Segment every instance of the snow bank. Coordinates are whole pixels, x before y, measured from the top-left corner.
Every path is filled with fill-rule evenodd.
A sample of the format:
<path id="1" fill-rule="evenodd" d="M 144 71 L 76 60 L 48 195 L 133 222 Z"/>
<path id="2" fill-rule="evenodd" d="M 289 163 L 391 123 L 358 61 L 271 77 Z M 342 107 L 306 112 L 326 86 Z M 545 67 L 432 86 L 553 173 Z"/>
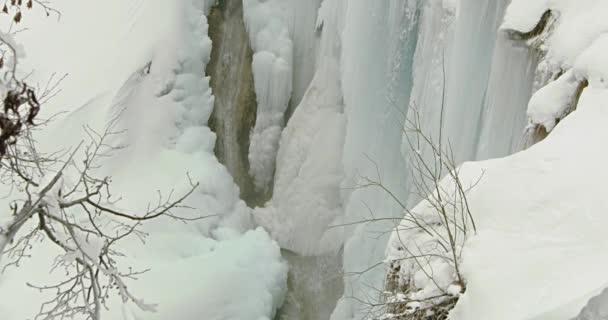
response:
<path id="1" fill-rule="evenodd" d="M 82 126 L 86 124 L 99 131 L 118 116 L 115 130 L 127 130 L 111 141 L 126 148 L 106 160 L 96 174 L 112 176 L 114 193 L 124 197 L 116 206 L 124 211 L 137 212 L 146 208 L 151 199 L 156 200 L 158 190 L 165 195 L 180 194 L 189 188 L 188 177 L 201 184 L 186 204 L 195 210 L 183 208 L 175 214 L 188 217 L 213 216 L 187 224 L 175 223 L 162 219 L 143 225 L 143 231 L 150 233 L 145 246 L 136 241 L 124 242 L 120 249 L 128 255 L 120 265 L 153 269 L 129 285 L 137 296 L 160 306 L 157 314 L 143 314 L 115 300 L 106 316 L 112 319 L 271 319 L 282 302 L 286 289 L 286 266 L 281 259 L 279 248 L 264 230 L 246 231 L 253 226 L 250 211 L 240 199 L 238 190 L 227 171 L 212 154 L 216 136 L 206 126 L 214 101 L 207 79 L 203 77 L 211 48 L 205 15 L 211 3 L 191 0 L 160 2 L 110 0 L 103 3 L 86 1 L 61 8 L 65 20 L 56 25 L 43 23 L 44 28 L 35 27 L 23 40 L 26 49 L 35 51 L 25 63 L 37 69 L 36 80 L 43 81 L 57 67 L 70 71 L 62 94 L 45 106 L 48 113 L 64 108 L 72 111 L 58 118 L 39 138 L 43 151 L 53 151 L 76 144 L 84 137 Z M 26 281 L 38 284 L 48 284 L 64 276 L 62 272 L 48 273 L 56 251 L 46 243 L 35 244 L 31 260 L 26 260 L 0 279 L 0 313 L 5 320 L 19 320 L 32 317 L 45 295 L 24 285 Z M 36 52 L 37 42 L 45 43 L 48 37 L 41 35 L 51 30 L 69 45 L 46 57 Z M 67 40 L 72 36 L 77 36 L 78 44 Z M 89 30 L 82 26 L 100 26 Z M 113 38 L 113 41 L 99 41 L 104 38 Z M 64 41 L 55 37 L 52 41 Z"/>
<path id="2" fill-rule="evenodd" d="M 468 286 L 467 291 L 454 312 L 455 319 L 469 319 L 473 316 L 494 319 L 543 319 L 568 318 L 575 315 L 590 295 L 596 294 L 604 282 L 608 259 L 599 253 L 606 250 L 602 227 L 607 221 L 603 213 L 608 203 L 602 198 L 599 184 L 606 178 L 601 167 L 607 156 L 592 143 L 584 143 L 590 136 L 601 140 L 608 135 L 601 125 L 606 119 L 606 105 L 607 91 L 591 87 L 583 91 L 577 110 L 559 124 L 546 140 L 526 151 L 508 158 L 483 163 L 463 165 L 464 176 L 469 177 L 471 172 L 486 169 L 481 185 L 472 191 L 470 199 L 481 232 L 467 246 L 463 257 Z M 508 196 L 499 190 L 510 190 Z"/>
<path id="3" fill-rule="evenodd" d="M 601 0 L 582 0 L 578 1 L 564 0 L 543 0 L 539 1 L 513 0 L 505 17 L 502 29 L 523 32 L 530 31 L 539 21 L 543 13 L 547 11 L 551 12 L 552 19 L 556 19 L 556 23 L 549 23 L 544 33 L 540 49 L 546 54 L 545 61 L 539 68 L 546 73 L 555 74 L 562 70 L 566 70 L 572 67 L 576 58 L 602 34 L 608 31 L 608 22 L 604 17 L 608 9 L 608 3 Z"/>
<path id="4" fill-rule="evenodd" d="M 452 319 L 533 319 L 538 320 L 565 319 L 575 316 L 588 298 L 598 292 L 605 280 L 605 270 L 608 265 L 608 258 L 599 253 L 606 251 L 603 227 L 608 220 L 604 213 L 608 205 L 602 194 L 601 184 L 608 176 L 601 169 L 608 156 L 593 143 L 582 143 L 592 136 L 600 141 L 608 137 L 608 132 L 602 124 L 608 117 L 606 101 L 608 91 L 591 87 L 584 90 L 577 110 L 559 124 L 545 140 L 527 150 L 506 158 L 481 162 L 466 163 L 461 167 L 460 175 L 465 186 L 471 185 L 482 176 L 480 183 L 469 192 L 468 200 L 479 231 L 477 235 L 469 240 L 464 248 L 462 270 L 467 282 L 467 290 L 452 313 Z M 402 256 L 396 249 L 402 243 L 399 239 L 409 239 L 412 231 L 401 231 L 400 235 L 394 234 L 388 253 L 391 257 Z M 414 211 L 422 214 L 430 208 L 423 201 Z M 451 179 L 442 182 L 449 191 Z"/>
<path id="5" fill-rule="evenodd" d="M 268 188 L 274 173 L 274 165 L 280 136 L 284 123 L 284 113 L 288 106 L 292 91 L 293 51 L 293 45 L 289 35 L 288 11 L 287 2 L 282 0 L 263 1 L 259 0 L 244 0 L 243 5 L 245 25 L 248 31 L 252 48 L 254 52 L 252 67 L 258 108 L 255 126 L 251 134 L 249 155 L 250 167 L 250 172 L 253 177 L 256 188 L 263 190 Z"/>
<path id="6" fill-rule="evenodd" d="M 314 0 L 304 1 L 290 0 L 291 17 L 290 20 L 291 33 L 293 44 L 293 94 L 291 95 L 290 108 L 293 108 L 299 105 L 313 78 L 316 72 L 320 41 L 318 22 L 323 20 L 321 7 L 323 0 Z"/>
<path id="7" fill-rule="evenodd" d="M 604 289 L 601 294 L 592 298 L 574 320 L 600 320 L 608 318 L 608 289 Z"/>
<path id="8" fill-rule="evenodd" d="M 572 91 L 567 82 L 574 78 L 582 79 L 591 74 L 589 86 L 583 89 L 575 111 L 560 122 L 546 139 L 529 149 L 505 158 L 480 162 L 465 163 L 460 169 L 460 176 L 465 186 L 472 185 L 482 176 L 480 182 L 468 193 L 468 201 L 478 228 L 478 234 L 468 240 L 464 248 L 461 269 L 467 282 L 467 289 L 451 315 L 451 319 L 532 319 L 536 320 L 567 319 L 575 316 L 590 297 L 598 293 L 608 281 L 605 277 L 608 258 L 600 253 L 607 250 L 603 227 L 608 221 L 608 217 L 604 213 L 608 207 L 608 202 L 602 194 L 602 184 L 608 177 L 603 167 L 608 155 L 592 141 L 608 139 L 608 131 L 603 124 L 608 120 L 608 92 L 603 80 L 608 75 L 604 59 L 606 40 L 602 36 L 573 61 L 574 68 L 546 88 L 539 91 L 531 103 L 532 108 L 540 103 L 563 107 L 564 95 Z M 387 254 L 394 260 L 404 256 L 396 250 L 403 239 L 410 239 L 417 231 L 402 231 L 394 234 Z M 421 214 L 432 210 L 424 200 L 413 210 Z M 441 185 L 448 190 L 453 188 L 452 179 L 445 179 Z M 442 276 L 454 274 L 449 270 Z"/>
<path id="9" fill-rule="evenodd" d="M 501 29 L 506 30 L 511 30 L 523 33 L 531 32 L 538 24 L 543 14 L 552 7 L 550 6 L 551 0 L 525 1 L 527 0 L 513 0 L 507 10 Z"/>
<path id="10" fill-rule="evenodd" d="M 218 230 L 222 235 L 216 240 L 188 236 L 160 235 L 152 239 L 145 250 L 154 250 L 176 255 L 180 258 L 173 261 L 160 257 L 143 258 L 148 254 L 143 253 L 136 263 L 138 267 L 154 266 L 152 270 L 138 281 L 132 283 L 131 288 L 145 297 L 147 302 L 159 303 L 158 313 L 144 313 L 132 307 L 126 313 L 138 319 L 163 320 L 170 319 L 189 320 L 212 319 L 227 319 L 242 320 L 246 319 L 265 320 L 273 319 L 277 306 L 281 305 L 286 292 L 287 265 L 281 261 L 280 249 L 261 228 L 240 235 L 230 230 Z M 104 315 L 110 319 L 119 319 L 124 310 L 115 310 Z M 193 248 L 184 248 L 184 243 L 190 243 Z"/>
<path id="11" fill-rule="evenodd" d="M 579 88 L 584 80 L 577 79 L 572 71 L 569 71 L 561 76 L 555 81 L 538 90 L 530 100 L 527 114 L 530 120 L 532 126 L 541 125 L 548 133 L 552 130 L 558 122 L 570 113 L 576 107 L 577 99 L 577 94 L 581 94 Z"/>

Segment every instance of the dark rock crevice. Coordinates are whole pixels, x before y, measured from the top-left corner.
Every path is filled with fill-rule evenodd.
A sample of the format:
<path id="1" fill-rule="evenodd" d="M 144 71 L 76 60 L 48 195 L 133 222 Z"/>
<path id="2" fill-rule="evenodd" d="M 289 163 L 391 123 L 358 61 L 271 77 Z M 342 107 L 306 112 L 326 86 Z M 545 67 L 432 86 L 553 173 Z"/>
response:
<path id="1" fill-rule="evenodd" d="M 206 69 L 206 75 L 210 77 L 210 84 L 215 98 L 213 111 L 209 120 L 209 126 L 216 134 L 215 154 L 220 162 L 225 165 L 240 189 L 240 196 L 250 207 L 259 206 L 268 200 L 268 195 L 256 192 L 249 171 L 248 153 L 250 142 L 250 133 L 255 124 L 256 118 L 257 106 L 252 67 L 252 60 L 253 54 L 246 29 L 243 20 L 243 9 L 241 0 L 223 0 L 213 7 L 208 17 L 209 27 L 209 36 L 213 43 L 210 61 Z"/>

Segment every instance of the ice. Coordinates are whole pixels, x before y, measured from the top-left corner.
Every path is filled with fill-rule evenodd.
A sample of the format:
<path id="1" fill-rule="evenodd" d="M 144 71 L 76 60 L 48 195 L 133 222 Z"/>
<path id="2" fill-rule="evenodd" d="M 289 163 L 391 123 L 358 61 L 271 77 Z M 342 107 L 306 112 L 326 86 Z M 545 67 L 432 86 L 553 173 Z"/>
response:
<path id="1" fill-rule="evenodd" d="M 279 242 L 282 247 L 303 255 L 337 252 L 341 245 L 340 232 L 326 229 L 343 215 L 340 186 L 343 177 L 342 156 L 346 124 L 343 109 L 338 66 L 340 55 L 338 36 L 339 21 L 328 21 L 323 30 L 320 46 L 319 67 L 300 104 L 296 109 L 281 137 L 280 147 L 277 159 L 277 171 L 274 184 L 274 195 L 265 208 L 256 209 L 254 213 L 257 221 L 268 229 Z M 330 0 L 325 5 L 335 12 L 339 10 L 340 1 Z"/>
<path id="2" fill-rule="evenodd" d="M 366 313 L 366 306 L 357 302 L 353 297 L 365 300 L 376 295 L 374 288 L 382 288 L 383 268 L 372 268 L 382 260 L 387 238 L 385 231 L 390 229 L 393 223 L 390 219 L 400 215 L 399 205 L 384 192 L 376 188 L 357 188 L 366 183 L 365 178 L 379 179 L 399 197 L 405 197 L 404 183 L 405 173 L 400 147 L 402 140 L 401 121 L 407 108 L 412 83 L 411 68 L 416 42 L 418 1 L 398 1 L 377 2 L 363 1 L 344 1 L 344 29 L 342 33 L 341 76 L 347 122 L 343 159 L 345 178 L 342 183 L 344 204 L 343 224 L 351 224 L 342 228 L 345 234 L 343 268 L 346 274 L 367 271 L 355 276 L 344 276 L 344 296 L 338 303 L 331 319 L 337 320 L 362 318 Z M 374 217 L 384 218 L 374 223 L 361 223 Z M 330 19 L 326 15 L 325 24 Z"/>
<path id="3" fill-rule="evenodd" d="M 275 167 L 275 161 L 280 136 L 284 123 L 284 114 L 287 109 L 292 92 L 293 82 L 293 44 L 290 37 L 288 20 L 289 13 L 286 1 L 278 0 L 265 1 L 255 0 L 244 0 L 243 7 L 244 21 L 250 38 L 251 46 L 254 52 L 253 59 L 253 72 L 257 104 L 257 114 L 256 123 L 251 133 L 249 154 L 250 172 L 254 179 L 255 187 L 260 190 L 267 190 L 273 178 Z"/>
<path id="4" fill-rule="evenodd" d="M 558 76 L 538 90 L 530 100 L 528 115 L 532 123 L 544 126 L 550 133 L 545 139 L 526 150 L 498 159 L 465 163 L 458 169 L 464 185 L 473 185 L 481 177 L 478 184 L 468 193 L 468 202 L 477 226 L 477 234 L 470 237 L 464 245 L 461 269 L 466 280 L 466 289 L 450 316 L 451 319 L 529 319 L 533 320 L 570 319 L 576 316 L 589 298 L 595 296 L 606 286 L 605 271 L 608 260 L 598 252 L 606 251 L 602 238 L 606 204 L 599 193 L 605 177 L 602 169 L 606 154 L 593 143 L 586 143 L 590 136 L 601 141 L 607 133 L 602 124 L 606 121 L 606 99 L 608 95 L 604 81 L 607 71 L 603 57 L 607 46 L 605 36 L 596 36 L 603 32 L 602 20 L 594 16 L 603 4 L 598 2 L 581 2 L 551 1 L 549 7 L 560 12 L 554 28 L 547 35 L 537 75 L 547 73 L 547 66 L 559 66 Z M 405 240 L 405 245 L 415 249 L 414 243 L 426 243 L 424 238 L 414 231 L 402 230 L 394 234 L 387 253 L 390 259 L 401 256 L 397 249 L 405 239 L 416 239 L 413 243 Z M 434 211 L 425 200 L 417 205 L 413 211 L 423 214 Z M 514 12 L 526 12 L 536 17 L 533 8 L 523 11 L 515 7 L 507 11 L 506 22 Z M 453 181 L 447 177 L 441 184 L 445 190 L 453 190 Z M 439 279 L 454 273 L 449 269 L 438 275 Z M 595 19 L 584 26 L 578 25 L 589 19 Z M 591 35 L 592 41 L 580 39 Z M 513 2 L 518 6 L 525 2 Z"/>
<path id="5" fill-rule="evenodd" d="M 254 54 L 252 66 L 257 105 L 256 125 L 251 132 L 248 160 L 255 186 L 272 197 L 262 208 L 249 209 L 239 198 L 239 191 L 225 167 L 213 156 L 216 136 L 206 125 L 215 100 L 204 75 L 211 49 L 205 17 L 214 1 L 186 0 L 172 1 L 110 0 L 99 3 L 89 0 L 58 7 L 64 13 L 60 24 L 53 20 L 24 19 L 29 31 L 16 34 L 28 54 L 22 60 L 24 72 L 35 69 L 30 81 L 43 84 L 54 71 L 70 73 L 44 115 L 68 109 L 39 138 L 46 152 L 75 145 L 83 139 L 83 124 L 99 130 L 117 116 L 116 130 L 127 130 L 111 142 L 127 147 L 109 158 L 96 173 L 113 175 L 114 191 L 125 198 L 114 206 L 123 210 L 142 211 L 159 192 L 180 194 L 189 188 L 189 179 L 201 184 L 187 204 L 196 210 L 181 209 L 180 215 L 210 217 L 184 225 L 162 220 L 144 225 L 150 235 L 145 245 L 133 241 L 121 247 L 128 255 L 122 264 L 154 269 L 129 285 L 147 303 L 158 304 L 158 314 L 147 314 L 113 301 L 106 317 L 113 319 L 273 319 L 286 294 L 286 264 L 281 260 L 280 249 L 287 253 L 297 275 L 289 296 L 320 304 L 302 311 L 300 315 L 324 320 L 337 302 L 331 320 L 358 320 L 367 314 L 365 298 L 375 303 L 384 284 L 383 261 L 400 260 L 399 244 L 432 251 L 433 240 L 423 234 L 395 233 L 389 243 L 390 231 L 403 216 L 403 206 L 429 214 L 424 194 L 414 195 L 408 159 L 414 155 L 436 160 L 429 148 L 409 147 L 403 129 L 406 117 L 420 116 L 422 129 L 443 146 L 451 146 L 466 184 L 484 176 L 468 197 L 479 231 L 464 244 L 462 271 L 467 288 L 455 283 L 455 269 L 443 259 L 429 259 L 426 266 L 437 272 L 434 282 L 410 261 L 401 265 L 419 292 L 396 294 L 393 300 L 423 299 L 440 293 L 438 286 L 459 300 L 451 319 L 516 319 L 541 320 L 574 318 L 588 300 L 606 287 L 605 231 L 607 202 L 602 194 L 606 153 L 597 145 L 608 138 L 605 128 L 608 66 L 604 57 L 608 47 L 607 1 L 599 0 L 426 0 L 243 0 L 244 20 Z M 24 286 L 24 282 L 48 283 L 62 276 L 47 270 L 57 251 L 42 243 L 32 253 L 34 257 L 0 278 L 0 312 L 5 320 L 32 318 L 31 306 L 45 295 Z M 331 272 L 343 275 L 344 299 L 333 300 L 343 287 L 334 283 L 321 303 L 314 284 Z M 525 125 L 545 127 L 549 137 L 526 150 Z M 382 183 L 400 203 L 385 191 L 369 185 L 371 179 Z M 65 200 L 50 196 L 44 200 L 50 205 Z M 88 250 L 94 254 L 100 245 L 91 241 Z M 544 16 L 545 30 L 534 32 Z M 288 300 L 285 310 L 299 310 Z M 596 298 L 590 305 L 603 307 Z"/>
<path id="6" fill-rule="evenodd" d="M 478 164 L 474 163 L 463 166 L 466 171 L 486 170 L 482 182 L 471 197 L 474 213 L 481 232 L 468 243 L 463 260 L 468 284 L 467 291 L 454 312 L 454 319 L 468 319 L 472 316 L 495 319 L 544 319 L 569 318 L 575 316 L 587 299 L 601 289 L 607 260 L 597 253 L 605 250 L 601 237 L 604 217 L 601 213 L 606 203 L 596 195 L 594 184 L 605 179 L 600 169 L 603 156 L 592 144 L 579 143 L 588 136 L 603 137 L 606 133 L 597 125 L 605 120 L 605 90 L 590 88 L 584 90 L 578 108 L 561 122 L 545 140 L 526 151 L 506 158 Z M 512 190 L 505 198 L 499 190 Z M 590 163 L 580 166 L 580 159 L 588 159 Z M 504 301 L 509 301 L 509 307 L 505 307 Z M 517 186 L 517 192 L 509 188 Z"/>
<path id="7" fill-rule="evenodd" d="M 483 174 L 479 184 L 471 190 L 468 198 L 479 232 L 465 244 L 462 269 L 467 280 L 467 288 L 452 315 L 452 319 L 567 319 L 574 316 L 589 297 L 601 289 L 607 261 L 599 252 L 606 250 L 602 241 L 604 216 L 601 212 L 606 204 L 597 196 L 595 184 L 605 180 L 600 169 L 603 156 L 592 144 L 579 143 L 586 137 L 592 136 L 601 138 L 607 133 L 599 125 L 606 117 L 605 99 L 607 92 L 602 89 L 589 88 L 584 91 L 577 110 L 562 121 L 545 140 L 527 150 L 505 158 L 479 162 L 465 163 L 461 168 L 460 175 L 464 185 L 471 185 Z M 590 163 L 580 166 L 580 159 L 589 159 Z M 426 210 L 424 204 L 419 204 L 416 210 Z M 443 183 L 451 184 L 449 179 Z"/>
<path id="8" fill-rule="evenodd" d="M 545 128 L 548 133 L 554 128 L 558 121 L 562 119 L 576 107 L 578 89 L 582 81 L 576 78 L 572 71 L 568 71 L 557 79 L 536 92 L 529 103 L 528 112 L 528 116 L 532 125 L 539 125 Z"/>
<path id="9" fill-rule="evenodd" d="M 530 32 L 536 27 L 542 16 L 547 10 L 550 10 L 550 6 L 551 0 L 525 1 L 527 0 L 513 0 L 510 4 L 501 27 L 504 30 L 512 30 L 524 33 Z"/>

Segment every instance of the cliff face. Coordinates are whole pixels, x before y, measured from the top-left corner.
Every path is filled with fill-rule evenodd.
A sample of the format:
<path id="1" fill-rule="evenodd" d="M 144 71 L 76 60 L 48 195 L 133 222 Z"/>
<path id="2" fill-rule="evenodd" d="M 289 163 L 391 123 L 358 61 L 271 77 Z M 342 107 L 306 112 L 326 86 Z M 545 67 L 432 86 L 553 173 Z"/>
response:
<path id="1" fill-rule="evenodd" d="M 212 8 L 208 16 L 209 33 L 212 43 L 211 59 L 206 68 L 206 75 L 210 77 L 210 84 L 215 98 L 213 112 L 209 120 L 209 128 L 216 133 L 215 153 L 221 163 L 225 165 L 240 189 L 241 198 L 250 206 L 262 205 L 268 197 L 255 191 L 249 172 L 248 154 L 250 142 L 250 133 L 255 124 L 257 106 L 252 69 L 252 59 L 253 53 L 243 19 L 243 6 L 241 0 L 226 0 L 220 2 Z"/>

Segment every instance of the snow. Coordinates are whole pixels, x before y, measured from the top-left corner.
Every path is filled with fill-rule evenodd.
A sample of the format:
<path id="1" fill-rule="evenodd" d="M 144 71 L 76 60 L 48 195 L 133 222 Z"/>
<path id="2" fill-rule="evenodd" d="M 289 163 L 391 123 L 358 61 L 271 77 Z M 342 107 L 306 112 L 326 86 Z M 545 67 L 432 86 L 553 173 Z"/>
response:
<path id="1" fill-rule="evenodd" d="M 111 143 L 125 147 L 104 160 L 104 166 L 94 171 L 100 176 L 112 175 L 113 193 L 123 197 L 114 207 L 129 212 L 141 212 L 157 200 L 158 192 L 165 197 L 182 193 L 189 189 L 189 179 L 201 183 L 186 204 L 195 209 L 181 208 L 174 214 L 189 217 L 211 216 L 205 219 L 186 224 L 164 219 L 149 222 L 142 227 L 149 235 L 144 244 L 136 240 L 123 242 L 120 248 L 126 255 L 119 265 L 152 270 L 128 284 L 135 294 L 147 303 L 158 304 L 158 313 L 142 313 L 133 307 L 114 300 L 104 315 L 111 319 L 272 319 L 285 296 L 287 268 L 280 255 L 280 249 L 263 229 L 253 229 L 251 211 L 239 198 L 239 192 L 227 171 L 213 155 L 215 136 L 206 125 L 212 109 L 213 97 L 204 72 L 211 48 L 205 15 L 212 3 L 208 1 L 127 1 L 111 0 L 101 3 L 90 1 L 58 5 L 63 15 L 61 22 L 53 20 L 31 20 L 30 30 L 19 34 L 16 40 L 22 43 L 28 54 L 22 65 L 24 69 L 37 69 L 31 80 L 44 84 L 53 71 L 70 73 L 60 88 L 64 90 L 44 108 L 45 116 L 67 109 L 69 113 L 61 115 L 37 137 L 44 152 L 75 146 L 86 137 L 82 129 L 85 124 L 100 132 L 111 122 L 121 134 L 113 137 Z M 0 312 L 4 320 L 31 319 L 45 294 L 26 286 L 25 281 L 36 284 L 49 284 L 65 275 L 61 272 L 48 273 L 58 251 L 46 243 L 36 243 L 31 252 L 32 258 L 22 261 L 19 268 L 13 268 L 0 278 Z M 48 38 L 49 31 L 59 36 Z M 88 249 L 96 250 L 93 242 Z M 57 50 L 42 50 L 50 46 Z M 66 46 L 55 46 L 58 41 Z M 36 228 L 29 224 L 25 229 Z"/>
<path id="2" fill-rule="evenodd" d="M 512 30 L 524 33 L 532 31 L 537 25 L 544 13 L 551 8 L 550 6 L 551 0 L 539 0 L 535 1 L 517 0 L 512 1 L 507 10 L 501 29 L 506 30 Z"/>
<path id="3" fill-rule="evenodd" d="M 608 8 L 608 3 L 601 0 L 583 0 L 579 1 L 561 0 L 544 0 L 540 1 L 514 0 L 510 6 L 501 28 L 504 30 L 529 31 L 531 26 L 537 24 L 543 12 L 550 9 L 553 17 L 558 21 L 551 25 L 544 36 L 541 49 L 546 55 L 544 63 L 541 67 L 547 74 L 554 74 L 572 67 L 576 58 L 600 36 L 608 30 L 608 21 L 602 17 Z"/>
<path id="4" fill-rule="evenodd" d="M 607 133 L 600 127 L 606 116 L 606 90 L 588 88 L 583 92 L 578 109 L 560 123 L 546 140 L 526 151 L 508 158 L 462 167 L 468 172 L 484 168 L 486 172 L 480 186 L 473 191 L 471 198 L 475 216 L 481 231 L 467 246 L 463 260 L 469 288 L 455 311 L 455 319 L 466 319 L 473 315 L 495 319 L 553 319 L 556 315 L 562 318 L 573 317 L 588 297 L 600 289 L 607 261 L 599 252 L 605 251 L 605 242 L 600 240 L 605 217 L 602 213 L 606 204 L 600 196 L 596 183 L 605 179 L 600 168 L 605 156 L 591 143 L 580 143 L 592 135 L 601 139 Z M 512 190 L 506 198 L 499 190 Z M 581 159 L 585 159 L 585 165 L 581 166 Z M 509 301 L 508 308 L 503 301 Z"/>
<path id="5" fill-rule="evenodd" d="M 402 141 L 401 120 L 406 110 L 412 83 L 411 71 L 417 28 L 418 1 L 355 1 L 342 1 L 343 10 L 339 17 L 343 22 L 341 49 L 341 81 L 347 122 L 343 158 L 345 176 L 341 186 L 343 191 L 344 215 L 342 223 L 351 225 L 337 229 L 344 232 L 344 248 L 343 269 L 346 274 L 365 271 L 382 260 L 388 234 L 384 232 L 395 224 L 389 219 L 399 215 L 398 205 L 384 192 L 376 188 L 358 188 L 368 178 L 372 179 L 381 178 L 385 185 L 399 196 L 403 196 L 405 171 L 400 146 Z M 333 320 L 359 319 L 365 316 L 367 307 L 348 297 L 363 299 L 376 296 L 376 289 L 382 286 L 383 275 L 382 268 L 373 268 L 359 275 L 344 277 L 344 295 L 331 316 Z M 375 216 L 387 219 L 374 223 L 360 223 Z M 330 20 L 326 14 L 324 26 Z"/>
<path id="6" fill-rule="evenodd" d="M 321 7 L 324 2 L 323 0 L 312 0 L 306 1 L 290 0 L 290 11 L 291 16 L 290 21 L 290 32 L 293 43 L 293 92 L 291 96 L 290 109 L 292 109 L 299 105 L 315 74 L 318 66 L 317 60 L 318 56 L 320 38 L 318 25 L 323 19 L 323 10 Z"/>
<path id="7" fill-rule="evenodd" d="M 599 295 L 592 298 L 583 309 L 576 318 L 573 318 L 573 320 L 597 320 L 606 319 L 608 316 L 608 289 L 604 289 Z"/>
<path id="8" fill-rule="evenodd" d="M 250 137 L 250 148 L 249 152 L 250 172 L 253 177 L 256 188 L 260 190 L 266 190 L 269 186 L 274 174 L 274 165 L 280 136 L 284 123 L 284 114 L 287 109 L 292 92 L 293 52 L 293 44 L 289 34 L 288 11 L 287 3 L 282 0 L 263 1 L 259 0 L 243 0 L 243 12 L 245 24 L 250 38 L 251 46 L 254 52 L 252 65 L 257 103 L 257 113 L 256 122 Z"/>
<path id="9" fill-rule="evenodd" d="M 550 83 L 536 92 L 530 100 L 527 114 L 530 120 L 532 126 L 539 125 L 544 127 L 548 133 L 554 128 L 558 121 L 562 119 L 575 108 L 577 90 L 580 86 L 581 80 L 577 79 L 572 71 L 567 72 L 556 80 Z"/>
<path id="10" fill-rule="evenodd" d="M 451 314 L 451 319 L 528 319 L 533 320 L 570 319 L 577 315 L 588 299 L 598 294 L 606 285 L 605 275 L 608 259 L 599 253 L 606 250 L 603 227 L 608 221 L 604 213 L 608 204 L 602 195 L 602 183 L 608 178 L 603 169 L 607 154 L 588 138 L 601 141 L 607 138 L 608 132 L 603 124 L 608 116 L 606 103 L 608 96 L 604 80 L 608 72 L 604 58 L 607 44 L 605 36 L 596 37 L 584 46 L 578 47 L 583 42 L 568 37 L 581 37 L 561 29 L 564 25 L 573 28 L 584 19 L 574 14 L 582 12 L 585 19 L 598 19 L 589 16 L 600 5 L 597 1 L 583 10 L 565 2 L 551 1 L 552 9 L 560 9 L 559 22 L 550 37 L 544 63 L 554 63 L 556 57 L 561 57 L 562 75 L 536 92 L 530 102 L 528 114 L 532 123 L 543 125 L 551 132 L 547 138 L 528 149 L 504 158 L 484 161 L 464 163 L 459 170 L 463 185 L 472 185 L 481 177 L 481 181 L 468 193 L 468 202 L 477 226 L 477 234 L 468 238 L 463 249 L 461 270 L 466 281 L 466 290 Z M 403 230 L 394 233 L 387 254 L 391 261 L 403 256 L 397 250 L 405 238 L 415 240 L 404 244 L 414 249 L 413 243 L 425 243 L 424 236 L 414 231 Z M 425 199 L 412 210 L 420 215 L 432 214 L 432 209 Z M 588 24 L 600 29 L 589 30 L 581 26 L 581 30 L 590 34 L 601 34 L 601 28 L 593 21 Z M 445 190 L 453 190 L 453 181 L 447 177 L 441 184 Z M 439 277 L 454 276 L 449 267 Z M 581 88 L 582 92 L 576 106 L 574 94 Z M 559 46 L 569 40 L 574 47 L 564 48 Z M 587 87 L 580 87 L 585 79 L 589 82 Z M 514 14 L 515 9 L 510 9 L 506 15 Z M 415 282 L 422 280 L 414 274 Z M 424 282 L 416 287 L 424 288 Z M 539 73 L 547 71 L 541 67 Z"/>
<path id="11" fill-rule="evenodd" d="M 332 266 L 343 265 L 344 274 L 369 270 L 357 277 L 344 276 L 344 297 L 376 297 L 385 280 L 382 268 L 369 268 L 384 260 L 389 231 L 403 214 L 400 207 L 382 190 L 358 187 L 369 179 L 381 179 L 384 185 L 410 206 L 419 199 L 408 197 L 412 187 L 406 160 L 412 155 L 402 131 L 403 117 L 421 111 L 423 129 L 435 137 L 443 124 L 443 137 L 453 145 L 457 162 L 505 156 L 521 149 L 526 119 L 551 131 L 547 139 L 527 150 L 502 159 L 464 163 L 460 174 L 466 184 L 484 177 L 469 195 L 479 232 L 465 242 L 461 265 L 467 292 L 454 283 L 454 268 L 442 258 L 430 259 L 427 266 L 438 273 L 434 283 L 410 261 L 402 264 L 418 289 L 410 298 L 420 299 L 439 293 L 437 285 L 452 296 L 461 296 L 452 319 L 565 319 L 574 317 L 588 300 L 603 289 L 607 260 L 597 253 L 606 251 L 603 229 L 608 202 L 602 194 L 606 157 L 593 141 L 605 141 L 608 64 L 603 59 L 608 45 L 607 2 L 600 0 L 499 0 L 493 1 L 457 0 L 322 0 L 244 0 L 244 20 L 254 53 L 253 70 L 258 109 L 249 152 L 250 172 L 258 189 L 273 190 L 272 198 L 263 208 L 247 209 L 226 169 L 214 158 L 215 135 L 206 127 L 214 99 L 204 74 L 211 48 L 205 16 L 212 1 L 85 1 L 61 6 L 63 21 L 24 19 L 30 30 L 19 34 L 16 41 L 25 44 L 24 69 L 37 69 L 31 80 L 43 84 L 54 71 L 69 73 L 60 93 L 43 112 L 69 110 L 39 137 L 48 151 L 75 145 L 83 138 L 82 124 L 101 129 L 117 115 L 116 130 L 127 130 L 111 142 L 127 147 L 111 157 L 97 174 L 112 174 L 115 193 L 124 197 L 115 207 L 139 213 L 158 192 L 179 194 L 188 189 L 188 178 L 201 184 L 187 204 L 198 209 L 178 211 L 179 215 L 211 217 L 185 225 L 162 220 L 145 224 L 146 245 L 128 241 L 122 248 L 128 255 L 121 264 L 153 270 L 128 285 L 147 303 L 158 304 L 158 314 L 145 314 L 116 302 L 106 316 L 112 319 L 272 319 L 286 294 L 286 264 L 281 260 L 279 246 L 302 256 L 323 257 Z M 36 244 L 33 258 L 0 278 L 0 312 L 6 320 L 21 320 L 32 316 L 29 306 L 43 296 L 23 283 L 49 283 L 62 274 L 47 274 L 56 252 L 51 246 Z M 432 237 L 402 231 L 394 234 L 388 248 L 389 261 L 403 255 L 396 249 L 404 243 L 436 253 Z M 534 29 L 547 9 L 553 13 L 539 47 L 532 50 L 509 38 L 514 30 L 523 34 Z M 355 299 L 340 299 L 331 320 L 360 319 L 367 311 Z M 421 202 L 413 210 L 421 215 L 430 214 L 427 202 Z M 573 103 L 587 80 L 575 112 Z M 385 219 L 377 223 L 359 223 L 377 217 Z M 429 149 L 414 150 L 430 159 Z M 323 310 L 337 301 L 324 301 Z M 257 223 L 268 230 L 252 229 Z M 296 109 L 289 119 L 289 105 Z"/>

